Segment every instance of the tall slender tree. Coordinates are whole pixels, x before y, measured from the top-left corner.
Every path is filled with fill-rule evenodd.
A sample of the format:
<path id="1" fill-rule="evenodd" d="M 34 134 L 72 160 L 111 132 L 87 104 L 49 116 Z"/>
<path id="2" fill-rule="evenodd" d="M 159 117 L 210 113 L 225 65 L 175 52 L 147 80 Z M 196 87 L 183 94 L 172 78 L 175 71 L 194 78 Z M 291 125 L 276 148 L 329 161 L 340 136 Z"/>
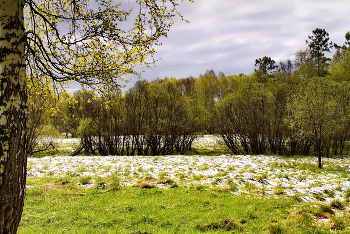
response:
<path id="1" fill-rule="evenodd" d="M 312 57 L 316 59 L 317 65 L 318 76 L 325 76 L 326 74 L 326 70 L 325 66 L 329 58 L 326 58 L 324 52 L 330 52 L 330 49 L 334 47 L 333 43 L 329 39 L 329 35 L 326 31 L 325 29 L 316 28 L 316 29 L 312 31 L 312 35 L 308 36 L 308 40 L 306 40 L 306 43 L 311 52 Z"/>
<path id="2" fill-rule="evenodd" d="M 98 0 L 91 2 L 87 0 L 2 0 L 0 6 L 0 234 L 7 233 L 16 233 L 23 207 L 25 189 L 27 144 L 28 140 L 26 132 L 27 107 L 26 72 L 30 72 L 32 77 L 37 79 L 50 78 L 54 81 L 59 82 L 74 80 L 84 84 L 96 86 L 113 85 L 117 84 L 125 74 L 138 74 L 134 68 L 138 64 L 151 65 L 145 60 L 155 54 L 153 46 L 160 44 L 158 39 L 166 35 L 173 23 L 173 17 L 180 14 L 176 9 L 178 5 L 177 0 L 165 0 L 159 1 L 141 0 L 129 1 L 129 4 L 116 3 L 112 0 Z"/>

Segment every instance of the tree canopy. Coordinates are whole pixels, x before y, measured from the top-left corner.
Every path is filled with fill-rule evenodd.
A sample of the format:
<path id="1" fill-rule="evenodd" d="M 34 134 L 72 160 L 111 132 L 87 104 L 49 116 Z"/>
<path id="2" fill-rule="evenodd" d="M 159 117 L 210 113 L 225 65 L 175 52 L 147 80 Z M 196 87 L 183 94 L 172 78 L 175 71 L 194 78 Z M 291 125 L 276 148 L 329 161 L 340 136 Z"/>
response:
<path id="1" fill-rule="evenodd" d="M 262 58 L 256 59 L 255 62 L 255 66 L 259 67 L 257 68 L 263 71 L 263 73 L 267 74 L 271 74 L 275 72 L 275 71 L 278 67 L 278 65 L 276 65 L 274 60 L 269 57 L 265 56 Z"/>
<path id="2" fill-rule="evenodd" d="M 73 80 L 83 84 L 92 85 L 109 85 L 121 81 L 124 76 L 130 74 L 139 75 L 140 71 L 135 70 L 135 66 L 143 64 L 147 68 L 156 60 L 152 57 L 156 52 L 154 45 L 160 45 L 159 38 L 166 36 L 174 22 L 173 18 L 177 15 L 183 18 L 176 8 L 179 4 L 174 0 L 155 1 L 139 0 L 132 2 L 117 2 L 110 0 L 89 1 L 85 0 L 69 0 L 61 1 L 25 0 L 26 44 L 28 65 L 32 76 L 39 77 L 48 77 L 58 82 L 69 81 Z"/>

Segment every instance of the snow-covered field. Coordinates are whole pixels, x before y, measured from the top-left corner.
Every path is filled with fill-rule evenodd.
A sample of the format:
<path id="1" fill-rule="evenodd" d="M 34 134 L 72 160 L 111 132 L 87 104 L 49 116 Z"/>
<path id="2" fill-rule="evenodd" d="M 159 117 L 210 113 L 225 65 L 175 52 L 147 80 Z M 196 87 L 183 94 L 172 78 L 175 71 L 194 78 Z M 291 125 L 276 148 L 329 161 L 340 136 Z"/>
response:
<path id="1" fill-rule="evenodd" d="M 159 182 L 161 178 L 167 178 L 173 181 L 179 186 L 187 186 L 220 189 L 230 186 L 236 188 L 231 191 L 237 193 L 295 196 L 304 201 L 311 201 L 318 200 L 329 201 L 333 199 L 343 200 L 346 194 L 350 193 L 350 158 L 327 159 L 323 160 L 325 170 L 317 170 L 316 159 L 312 157 L 298 158 L 287 158 L 272 156 L 220 155 L 222 156 L 74 156 L 49 156 L 41 158 L 28 158 L 28 177 L 58 176 L 75 176 L 79 177 L 91 176 L 91 178 L 104 177 L 116 173 L 124 185 L 134 185 L 144 178 L 153 178 L 149 182 L 157 186 L 167 188 L 166 184 Z M 210 138 L 207 143 L 211 142 Z"/>

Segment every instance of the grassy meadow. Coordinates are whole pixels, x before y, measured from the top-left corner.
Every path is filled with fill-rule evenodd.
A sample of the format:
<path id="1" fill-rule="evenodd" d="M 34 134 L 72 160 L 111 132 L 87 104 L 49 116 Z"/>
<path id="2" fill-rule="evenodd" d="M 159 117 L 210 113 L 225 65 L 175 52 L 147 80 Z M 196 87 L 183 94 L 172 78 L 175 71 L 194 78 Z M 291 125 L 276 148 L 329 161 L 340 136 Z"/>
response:
<path id="1" fill-rule="evenodd" d="M 117 182 L 111 187 L 85 189 L 79 186 L 72 180 L 66 178 L 49 181 L 44 179 L 31 182 L 27 192 L 27 199 L 21 225 L 18 233 L 144 233 L 350 233 L 350 215 L 347 210 L 333 204 L 311 203 L 299 202 L 295 199 L 282 197 L 268 198 L 251 195 L 234 195 L 227 191 L 226 192 L 176 187 L 167 189 L 140 187 L 118 186 Z"/>
<path id="2" fill-rule="evenodd" d="M 208 186 L 198 183 L 208 178 L 197 176 L 187 177 L 183 175 L 179 180 L 174 180 L 164 173 L 158 173 L 158 177 L 148 175 L 146 170 L 141 167 L 136 175 L 132 173 L 128 176 L 138 178 L 138 182 L 131 185 L 125 185 L 120 175 L 115 172 L 108 176 L 80 176 L 75 173 L 67 173 L 58 176 L 48 172 L 45 176 L 29 176 L 27 180 L 27 195 L 21 223 L 18 232 L 19 234 L 58 233 L 119 233 L 123 234 L 202 233 L 318 233 L 350 233 L 350 212 L 349 208 L 350 190 L 339 193 L 342 188 L 329 189 L 326 194 L 313 195 L 318 200 L 306 202 L 302 200 L 298 194 L 289 197 L 282 186 L 275 188 L 273 194 L 267 193 L 265 187 L 259 188 L 250 182 L 244 180 L 241 187 L 236 183 L 228 183 L 223 187 L 215 185 L 226 177 L 225 173 L 218 179 L 213 178 L 213 186 Z M 294 174 L 288 175 L 284 173 L 267 174 L 255 180 L 271 180 L 272 176 L 278 176 L 289 180 L 300 171 L 300 181 L 312 175 L 331 175 L 338 180 L 348 181 L 350 176 L 345 167 L 330 163 L 324 170 L 317 169 L 315 165 L 294 164 L 284 165 L 271 161 L 276 164 L 275 168 L 286 170 Z M 201 151 L 206 154 L 218 147 L 225 153 L 225 148 L 207 143 L 208 150 L 197 146 L 196 153 Z M 341 193 L 344 199 L 327 200 L 323 196 L 334 197 Z M 210 169 L 210 165 L 206 165 L 199 170 L 204 171 Z M 244 168 L 249 174 L 254 172 L 252 168 Z M 245 193 L 237 193 L 237 186 Z M 154 185 L 163 184 L 162 189 Z M 192 186 L 189 180 L 193 181 Z"/>

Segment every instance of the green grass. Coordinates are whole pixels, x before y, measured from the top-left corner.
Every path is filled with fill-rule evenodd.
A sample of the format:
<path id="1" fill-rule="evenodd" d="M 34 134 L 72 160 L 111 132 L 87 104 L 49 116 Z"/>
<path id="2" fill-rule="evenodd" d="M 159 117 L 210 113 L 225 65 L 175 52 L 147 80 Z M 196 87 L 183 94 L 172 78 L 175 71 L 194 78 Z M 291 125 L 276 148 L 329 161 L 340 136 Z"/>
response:
<path id="1" fill-rule="evenodd" d="M 232 153 L 228 147 L 226 145 L 217 143 L 213 143 L 208 147 L 207 145 L 199 146 L 194 145 L 191 151 L 187 151 L 184 155 L 194 155 L 213 156 L 227 154 L 232 154 Z"/>
<path id="2" fill-rule="evenodd" d="M 264 195 L 263 189 L 259 192 L 254 184 L 239 178 L 240 182 L 230 179 L 216 178 L 211 185 L 197 184 L 207 176 L 199 175 L 190 175 L 192 171 L 186 173 L 179 171 L 177 175 L 180 181 L 173 181 L 166 172 L 161 172 L 154 178 L 150 175 L 139 177 L 139 174 L 146 173 L 143 168 L 139 168 L 135 173 L 125 172 L 125 176 L 133 176 L 138 178 L 138 183 L 133 187 L 121 186 L 120 179 L 115 175 L 104 177 L 76 176 L 75 172 L 66 173 L 65 177 L 29 177 L 27 183 L 28 187 L 23 216 L 18 232 L 22 234 L 53 233 L 94 233 L 161 234 L 222 233 L 346 233 L 350 233 L 350 213 L 347 209 L 350 201 L 350 189 L 344 192 L 344 201 L 336 200 L 330 203 L 325 203 L 324 195 L 314 195 L 319 201 L 314 203 L 301 201 L 302 194 L 296 194 L 288 199 L 284 188 L 276 186 L 272 196 Z M 335 174 L 336 178 L 349 179 L 350 173 L 337 165 L 337 161 L 330 163 L 322 169 L 317 168 L 316 159 L 309 162 L 301 163 L 297 161 L 286 163 L 277 162 L 273 163 L 275 169 L 289 169 L 293 172 L 302 170 L 304 172 L 296 177 L 301 181 L 314 174 Z M 230 154 L 228 148 L 216 143 L 210 147 L 203 146 L 195 148 L 193 152 L 187 152 L 188 155 L 211 155 Z M 239 188 L 240 184 L 247 195 L 233 195 Z M 259 181 L 268 178 L 270 174 L 266 172 L 255 179 Z M 278 175 L 283 178 L 289 178 L 294 173 L 282 172 Z M 335 197 L 335 191 L 330 190 L 326 192 L 326 197 Z M 217 176 L 223 177 L 228 174 L 229 170 L 219 172 Z M 83 187 L 78 184 L 94 184 L 88 189 Z M 286 157 L 284 159 L 298 159 L 306 156 Z M 161 184 L 169 189 L 155 188 L 157 184 Z M 199 170 L 207 170 L 209 165 L 203 165 Z M 187 187 L 182 186 L 182 182 L 188 183 Z M 40 157 L 46 156 L 42 153 L 35 156 Z M 252 170 L 247 166 L 246 171 Z M 312 186 L 320 186 L 316 183 Z"/>
<path id="3" fill-rule="evenodd" d="M 350 233 L 346 227 L 350 225 L 350 216 L 346 213 L 341 215 L 329 214 L 330 218 L 329 225 L 324 225 L 318 221 L 317 214 L 336 210 L 336 206 L 327 209 L 319 204 L 301 203 L 291 198 L 276 198 L 246 195 L 234 195 L 226 191 L 214 191 L 203 189 L 194 189 L 179 187 L 170 189 L 144 188 L 118 186 L 118 180 L 112 176 L 103 180 L 108 186 L 104 189 L 100 189 L 96 186 L 90 189 L 83 188 L 77 184 L 79 180 L 75 178 L 43 178 L 29 179 L 24 211 L 18 234 L 43 233 L 119 233 L 123 234 L 142 233 L 164 234 L 169 233 L 295 233 Z M 102 183 L 101 179 L 95 182 Z M 110 185 L 114 189 L 109 189 Z"/>

